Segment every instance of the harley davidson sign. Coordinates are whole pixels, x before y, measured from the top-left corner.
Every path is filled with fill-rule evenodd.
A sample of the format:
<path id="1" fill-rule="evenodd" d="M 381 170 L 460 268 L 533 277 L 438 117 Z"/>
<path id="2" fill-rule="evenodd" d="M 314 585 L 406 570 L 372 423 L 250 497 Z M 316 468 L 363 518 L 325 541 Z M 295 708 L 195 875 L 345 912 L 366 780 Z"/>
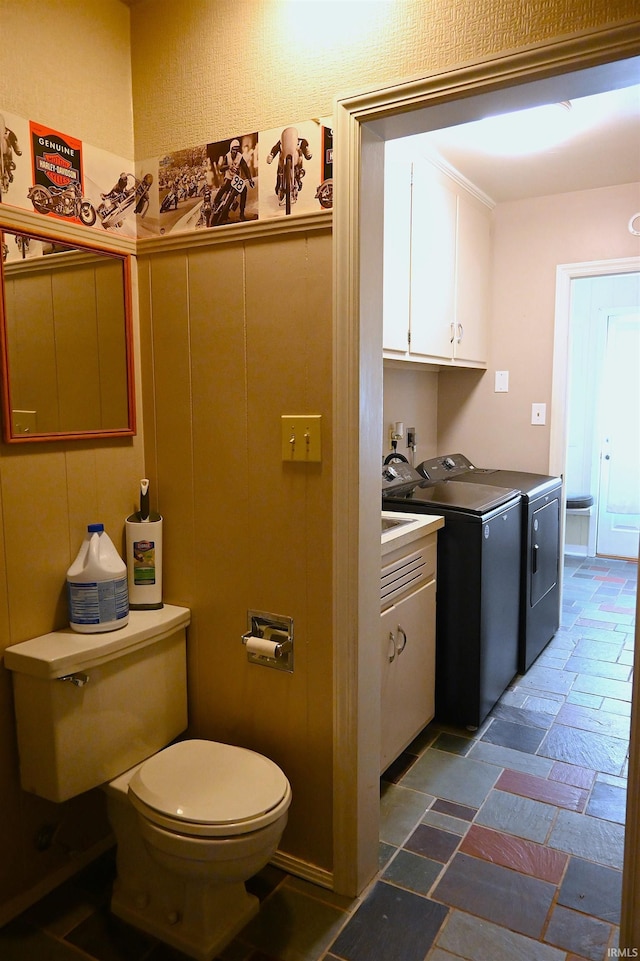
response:
<path id="1" fill-rule="evenodd" d="M 31 121 L 30 126 L 34 185 L 64 187 L 76 183 L 82 186 L 82 142 L 78 140 Z"/>

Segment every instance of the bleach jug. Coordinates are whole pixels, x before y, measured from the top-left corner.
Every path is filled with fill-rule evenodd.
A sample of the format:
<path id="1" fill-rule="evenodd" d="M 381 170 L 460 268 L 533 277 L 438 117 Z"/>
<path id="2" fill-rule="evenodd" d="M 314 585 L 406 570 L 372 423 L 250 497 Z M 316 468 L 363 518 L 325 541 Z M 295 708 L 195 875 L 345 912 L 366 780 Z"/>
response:
<path id="1" fill-rule="evenodd" d="M 67 591 L 69 608 L 70 626 L 73 630 L 83 633 L 105 632 L 123 627 L 127 624 L 129 616 L 129 605 L 126 567 L 111 540 L 104 530 L 104 524 L 89 524 L 87 533 L 76 558 L 67 573 Z"/>

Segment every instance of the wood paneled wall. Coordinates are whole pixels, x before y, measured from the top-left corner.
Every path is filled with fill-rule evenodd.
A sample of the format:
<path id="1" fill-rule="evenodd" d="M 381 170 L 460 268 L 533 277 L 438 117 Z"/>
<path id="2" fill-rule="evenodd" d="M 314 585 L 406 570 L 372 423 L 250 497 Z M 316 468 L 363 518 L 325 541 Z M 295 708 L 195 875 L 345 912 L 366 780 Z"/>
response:
<path id="1" fill-rule="evenodd" d="M 332 385 L 331 232 L 325 230 L 152 254 L 140 260 L 140 286 L 146 464 L 157 504 L 164 517 L 164 561 L 165 601 L 191 606 L 194 615 L 189 631 L 190 733 L 255 749 L 278 762 L 292 782 L 293 799 L 282 848 L 288 855 L 330 871 L 332 834 L 332 742 L 333 704 L 331 515 L 332 480 L 331 415 Z M 249 608 L 294 618 L 295 654 L 293 675 L 248 663 L 242 640 Z M 322 414 L 322 462 L 316 465 L 282 463 L 281 414 Z"/>

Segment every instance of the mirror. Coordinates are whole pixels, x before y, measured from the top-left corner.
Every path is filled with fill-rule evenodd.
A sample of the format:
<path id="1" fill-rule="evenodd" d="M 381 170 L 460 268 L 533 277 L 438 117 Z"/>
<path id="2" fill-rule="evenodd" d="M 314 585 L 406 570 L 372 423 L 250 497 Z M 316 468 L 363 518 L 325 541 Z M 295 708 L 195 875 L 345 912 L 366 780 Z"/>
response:
<path id="1" fill-rule="evenodd" d="M 0 316 L 4 440 L 10 442 L 82 439 L 97 437 L 133 436 L 135 429 L 129 256 L 12 228 L 0 227 L 2 258 Z"/>

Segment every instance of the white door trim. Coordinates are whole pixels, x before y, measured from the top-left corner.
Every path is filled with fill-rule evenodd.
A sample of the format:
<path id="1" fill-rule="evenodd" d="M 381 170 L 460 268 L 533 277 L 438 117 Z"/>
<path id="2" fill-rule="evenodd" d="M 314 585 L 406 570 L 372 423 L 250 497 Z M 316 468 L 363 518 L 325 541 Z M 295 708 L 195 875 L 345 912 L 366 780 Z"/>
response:
<path id="1" fill-rule="evenodd" d="M 334 410 L 333 433 L 336 443 L 334 474 L 334 719 L 334 888 L 352 896 L 360 893 L 377 870 L 379 788 L 378 765 L 379 715 L 379 667 L 375 642 L 379 603 L 380 430 L 382 405 L 381 308 L 382 195 L 383 143 L 370 124 L 406 115 L 408 130 L 417 110 L 503 88 L 624 60 L 640 54 L 640 20 L 634 20 L 612 29 L 592 31 L 407 83 L 337 99 L 334 114 Z"/>
<path id="2" fill-rule="evenodd" d="M 640 271 L 640 257 L 624 258 L 557 265 L 556 273 L 555 321 L 549 453 L 549 470 L 551 474 L 563 475 L 566 469 L 566 414 L 568 399 L 568 375 L 571 341 L 570 319 L 571 307 L 571 283 L 574 279 L 612 274 L 620 274 Z"/>

